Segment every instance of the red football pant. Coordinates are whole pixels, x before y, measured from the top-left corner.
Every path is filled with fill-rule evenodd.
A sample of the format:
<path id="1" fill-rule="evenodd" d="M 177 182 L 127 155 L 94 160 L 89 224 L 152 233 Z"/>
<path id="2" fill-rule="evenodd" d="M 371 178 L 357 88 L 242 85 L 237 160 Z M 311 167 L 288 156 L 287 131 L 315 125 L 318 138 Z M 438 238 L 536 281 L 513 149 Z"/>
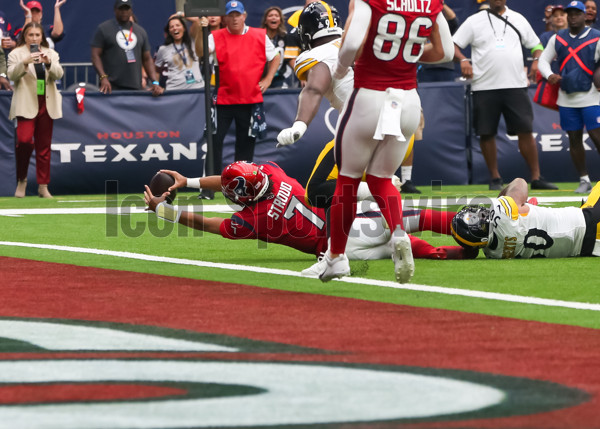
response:
<path id="1" fill-rule="evenodd" d="M 35 118 L 29 119 L 21 117 L 17 117 L 17 124 L 16 135 L 17 139 L 16 148 L 17 180 L 26 180 L 30 158 L 34 149 L 36 153 L 36 175 L 38 184 L 49 184 L 50 178 L 51 143 L 53 128 L 53 120 L 48 114 L 44 96 L 38 96 L 39 109 L 38 114 Z"/>

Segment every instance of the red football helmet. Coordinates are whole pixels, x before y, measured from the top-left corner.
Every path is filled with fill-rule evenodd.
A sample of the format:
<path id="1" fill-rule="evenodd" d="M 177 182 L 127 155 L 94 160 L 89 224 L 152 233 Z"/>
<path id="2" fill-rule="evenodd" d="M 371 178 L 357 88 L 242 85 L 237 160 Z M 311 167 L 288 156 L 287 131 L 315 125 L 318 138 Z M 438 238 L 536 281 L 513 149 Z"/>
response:
<path id="1" fill-rule="evenodd" d="M 256 163 L 243 161 L 236 161 L 225 168 L 221 175 L 222 193 L 229 199 L 234 202 L 238 202 L 244 204 L 258 200 L 263 196 L 269 187 L 269 178 Z"/>

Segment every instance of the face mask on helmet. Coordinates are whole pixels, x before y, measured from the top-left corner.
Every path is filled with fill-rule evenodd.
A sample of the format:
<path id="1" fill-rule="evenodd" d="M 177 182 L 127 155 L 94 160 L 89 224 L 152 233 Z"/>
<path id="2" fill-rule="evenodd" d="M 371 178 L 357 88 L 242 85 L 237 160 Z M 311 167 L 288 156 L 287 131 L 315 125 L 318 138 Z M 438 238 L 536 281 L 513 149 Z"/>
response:
<path id="1" fill-rule="evenodd" d="M 314 41 L 320 38 L 333 35 L 342 36 L 342 29 L 340 26 L 340 21 L 338 12 L 336 8 L 322 1 L 318 1 L 310 4 L 305 8 L 300 16 L 298 26 L 298 32 L 300 39 L 302 50 L 308 50 L 314 47 Z"/>
<path id="2" fill-rule="evenodd" d="M 489 228 L 489 220 L 490 210 L 488 206 L 481 205 L 475 206 L 466 206 L 459 210 L 452 220 L 451 225 L 451 231 L 452 235 L 459 244 L 464 247 L 473 247 L 477 248 L 486 246 L 488 242 Z"/>
<path id="3" fill-rule="evenodd" d="M 264 195 L 269 187 L 269 178 L 258 165 L 252 162 L 238 161 L 227 166 L 221 175 L 222 193 L 229 199 L 234 202 L 244 204 L 256 201 Z"/>

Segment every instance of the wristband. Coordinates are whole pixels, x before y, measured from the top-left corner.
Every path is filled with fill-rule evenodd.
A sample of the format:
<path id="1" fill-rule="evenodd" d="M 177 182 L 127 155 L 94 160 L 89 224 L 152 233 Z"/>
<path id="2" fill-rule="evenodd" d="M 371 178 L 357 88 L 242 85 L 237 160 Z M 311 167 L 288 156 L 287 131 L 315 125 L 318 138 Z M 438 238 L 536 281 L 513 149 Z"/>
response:
<path id="1" fill-rule="evenodd" d="M 468 58 L 463 58 L 465 59 L 461 59 L 460 62 L 469 61 L 471 60 Z"/>
<path id="2" fill-rule="evenodd" d="M 152 81 L 153 86 L 154 85 L 157 85 L 158 87 L 159 83 L 158 81 Z"/>
<path id="3" fill-rule="evenodd" d="M 200 182 L 201 177 L 198 177 L 194 178 L 187 178 L 187 185 L 185 185 L 189 188 L 202 189 Z"/>
<path id="4" fill-rule="evenodd" d="M 178 223 L 181 213 L 176 207 L 169 204 L 164 201 L 157 205 L 155 211 L 157 217 L 172 223 Z"/>
<path id="5" fill-rule="evenodd" d="M 27 19 L 32 18 L 32 16 L 33 15 L 29 14 L 24 17 Z"/>
<path id="6" fill-rule="evenodd" d="M 532 61 L 538 61 L 539 60 L 539 56 L 538 58 L 533 58 Z"/>

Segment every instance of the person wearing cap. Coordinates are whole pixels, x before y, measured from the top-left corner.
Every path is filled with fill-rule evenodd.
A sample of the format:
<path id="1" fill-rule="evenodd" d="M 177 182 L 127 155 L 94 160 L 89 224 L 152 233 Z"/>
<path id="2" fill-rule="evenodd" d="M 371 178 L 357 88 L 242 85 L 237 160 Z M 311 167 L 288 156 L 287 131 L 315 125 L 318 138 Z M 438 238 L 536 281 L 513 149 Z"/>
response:
<path id="1" fill-rule="evenodd" d="M 567 132 L 569 139 L 571 158 L 580 177 L 580 183 L 575 193 L 589 193 L 592 188 L 585 161 L 585 149 L 583 143 L 583 130 L 584 126 L 596 147 L 600 153 L 600 94 L 593 83 L 593 77 L 596 64 L 600 58 L 600 31 L 586 26 L 585 19 L 585 6 L 581 1 L 573 0 L 565 7 L 568 17 L 568 28 L 559 31 L 549 41 L 539 61 L 539 71 L 552 84 L 561 83 L 557 102 L 559 109 L 561 128 Z M 551 67 L 551 62 L 556 58 L 559 66 L 559 71 L 554 71 Z"/>
<path id="2" fill-rule="evenodd" d="M 100 85 L 100 91 L 105 94 L 109 94 L 114 90 L 142 90 L 142 67 L 152 81 L 151 93 L 155 96 L 162 94 L 163 90 L 159 85 L 158 79 L 150 51 L 150 43 L 146 32 L 140 25 L 130 20 L 133 13 L 132 0 L 116 0 L 114 4 L 114 11 L 115 17 L 99 24 L 91 42 L 91 57 L 92 63 L 99 77 Z"/>
<path id="3" fill-rule="evenodd" d="M 540 42 L 544 48 L 545 48 L 550 38 L 554 35 L 560 30 L 564 29 L 568 27 L 567 20 L 567 14 L 562 5 L 551 5 L 552 11 L 550 17 L 551 26 L 550 30 L 545 32 L 540 35 Z"/>
<path id="4" fill-rule="evenodd" d="M 490 0 L 490 8 L 478 12 L 470 16 L 459 28 L 453 36 L 455 46 L 455 61 L 460 61 L 462 76 L 471 80 L 475 132 L 480 138 L 481 151 L 490 175 L 489 190 L 499 190 L 503 189 L 503 181 L 498 168 L 496 136 L 501 115 L 505 119 L 508 135 L 517 135 L 520 154 L 526 162 L 530 171 L 532 189 L 559 189 L 554 185 L 544 180 L 541 176 L 536 142 L 532 132 L 533 128 L 533 107 L 528 92 L 529 82 L 525 67 L 523 47 L 529 49 L 533 58 L 529 74 L 534 79 L 537 71 L 537 61 L 543 49 L 538 37 L 527 19 L 522 15 L 508 8 L 505 0 Z M 471 45 L 472 59 L 466 58 L 461 51 Z"/>
<path id="5" fill-rule="evenodd" d="M 66 3 L 67 0 L 56 0 L 54 8 L 54 20 L 52 25 L 43 26 L 50 48 L 55 50 L 55 44 L 61 41 L 64 37 L 64 27 L 60 10 L 61 6 Z M 25 19 L 23 27 L 29 23 L 34 22 L 42 25 L 43 11 L 42 4 L 38 1 L 30 1 L 25 4 L 23 0 L 20 0 L 20 5 L 25 14 Z M 14 33 L 18 36 L 21 30 L 21 28 Z"/>
<path id="6" fill-rule="evenodd" d="M 281 61 L 280 55 L 268 37 L 265 29 L 253 28 L 246 25 L 246 11 L 241 1 L 231 0 L 226 5 L 225 28 L 215 31 L 209 35 L 208 46 L 219 72 L 219 85 L 217 95 L 217 130 L 213 145 L 213 153 L 206 155 L 212 157 L 214 171 L 209 173 L 219 174 L 222 170 L 222 154 L 223 142 L 232 122 L 235 121 L 236 132 L 235 153 L 235 160 L 252 160 L 254 155 L 255 138 L 249 132 L 256 107 L 262 107 L 263 93 L 270 85 Z M 267 62 L 267 74 L 261 79 L 265 66 Z"/>

